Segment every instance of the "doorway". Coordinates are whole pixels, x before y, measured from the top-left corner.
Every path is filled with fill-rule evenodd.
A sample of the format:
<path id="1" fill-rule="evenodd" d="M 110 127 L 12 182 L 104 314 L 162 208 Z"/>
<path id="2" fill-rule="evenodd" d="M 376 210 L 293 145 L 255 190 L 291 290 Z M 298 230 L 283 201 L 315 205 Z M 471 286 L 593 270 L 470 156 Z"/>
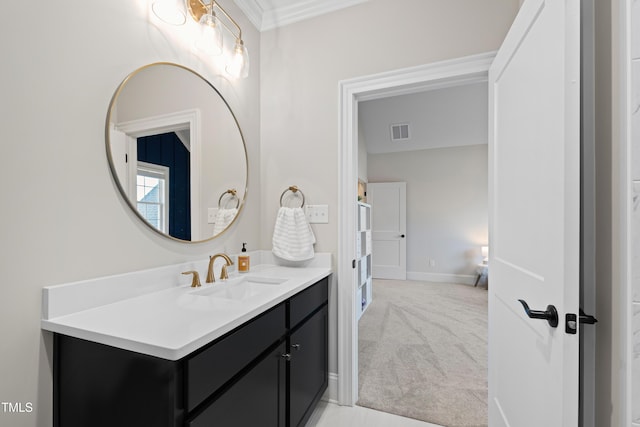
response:
<path id="1" fill-rule="evenodd" d="M 481 82 L 358 102 L 359 143 L 358 178 L 368 182 L 366 199 L 372 206 L 373 299 L 371 305 L 361 317 L 358 326 L 358 405 L 442 425 L 487 425 L 487 291 L 484 279 L 474 288 L 478 267 L 482 261 L 481 248 L 488 243 L 488 174 L 487 83 Z M 405 123 L 410 137 L 398 143 L 390 130 L 399 122 Z M 402 265 L 402 277 L 394 276 L 403 254 L 397 249 L 400 243 L 406 244 L 406 263 Z"/>
<path id="2" fill-rule="evenodd" d="M 338 380 L 338 402 L 343 405 L 354 405 L 358 398 L 358 335 L 355 305 L 356 301 L 356 280 L 351 260 L 355 259 L 356 252 L 353 238 L 356 228 L 356 220 L 353 208 L 357 199 L 357 161 L 358 157 L 357 130 L 358 102 L 421 91 L 486 81 L 495 53 L 486 53 L 427 65 L 344 81 L 340 83 L 340 129 L 341 149 L 339 173 L 339 194 L 340 208 L 338 270 L 338 324 L 343 326 L 338 328 L 338 365 L 340 369 Z"/>
<path id="3" fill-rule="evenodd" d="M 354 227 L 353 209 L 350 208 L 356 198 L 356 174 L 357 168 L 354 164 L 357 154 L 354 143 L 358 134 L 354 119 L 357 115 L 359 101 L 384 97 L 394 93 L 405 93 L 419 88 L 442 87 L 458 80 L 486 78 L 494 54 L 485 54 L 483 63 L 482 55 L 420 67 L 340 82 L 340 177 L 339 200 L 342 208 L 340 212 L 338 260 L 338 324 L 338 365 L 340 369 L 338 380 L 338 402 L 344 405 L 353 405 L 357 399 L 357 332 L 354 328 L 354 302 L 350 261 L 354 254 L 352 238 Z M 592 401 L 593 390 L 589 384 L 588 376 L 594 376 L 587 365 L 583 360 L 581 376 L 581 390 L 585 399 L 582 405 L 582 410 L 593 406 L 586 403 L 587 400 Z M 581 241 L 583 267 L 593 260 L 590 241 Z M 584 197 L 584 192 L 589 192 L 593 183 L 593 168 L 583 170 L 588 176 L 582 176 L 581 182 L 588 185 L 583 189 L 582 200 L 593 200 Z M 593 83 L 593 76 L 586 76 L 593 64 L 583 63 L 582 84 Z M 583 227 L 586 223 L 593 205 L 582 205 L 581 220 Z M 583 117 L 588 117 L 588 110 L 593 110 L 593 99 L 583 99 Z M 592 150 L 592 141 L 583 141 L 581 149 Z M 591 286 L 584 280 L 581 284 L 584 290 L 591 292 Z M 592 415 L 584 412 L 582 422 L 587 422 Z M 584 353 L 592 354 L 594 349 L 588 348 Z M 582 158 L 583 165 L 589 163 L 588 159 Z M 583 129 L 583 136 L 589 137 L 589 133 Z M 592 348 L 592 344 L 585 340 L 585 345 Z M 583 303 L 587 303 L 588 295 L 585 294 Z M 589 28 L 583 26 L 583 31 L 587 32 Z M 584 228 L 581 236 L 586 235 Z M 586 269 L 581 273 L 586 275 Z"/>

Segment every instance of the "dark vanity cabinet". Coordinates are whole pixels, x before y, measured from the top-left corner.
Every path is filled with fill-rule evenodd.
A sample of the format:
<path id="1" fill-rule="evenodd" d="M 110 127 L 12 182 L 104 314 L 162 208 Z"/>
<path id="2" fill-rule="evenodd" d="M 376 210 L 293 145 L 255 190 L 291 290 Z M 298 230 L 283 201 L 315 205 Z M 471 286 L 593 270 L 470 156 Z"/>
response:
<path id="1" fill-rule="evenodd" d="M 211 343 L 178 361 L 170 361 L 55 333 L 54 347 L 54 427 L 114 426 L 229 427 L 295 427 L 305 425 L 328 384 L 328 278 L 325 278 Z"/>
<path id="2" fill-rule="evenodd" d="M 231 426 L 286 426 L 286 363 L 282 357 L 286 349 L 285 344 L 283 342 L 262 358 L 245 374 L 227 388 L 223 388 L 217 395 L 213 396 L 211 402 L 205 405 L 201 411 L 197 411 L 185 425 L 192 427 Z"/>
<path id="3" fill-rule="evenodd" d="M 290 330 L 288 340 L 289 353 L 287 357 L 289 364 L 288 398 L 289 406 L 289 426 L 304 426 L 312 413 L 328 384 L 328 358 L 327 354 L 328 326 L 328 308 L 326 303 L 318 307 L 318 301 L 327 301 L 327 284 L 320 282 L 290 299 L 289 320 Z"/>
<path id="4" fill-rule="evenodd" d="M 54 334 L 53 379 L 54 427 L 88 427 L 139 426 L 172 427 L 184 417 L 182 388 L 175 386 L 182 383 L 182 373 L 181 364 L 80 339 L 58 334 Z"/>

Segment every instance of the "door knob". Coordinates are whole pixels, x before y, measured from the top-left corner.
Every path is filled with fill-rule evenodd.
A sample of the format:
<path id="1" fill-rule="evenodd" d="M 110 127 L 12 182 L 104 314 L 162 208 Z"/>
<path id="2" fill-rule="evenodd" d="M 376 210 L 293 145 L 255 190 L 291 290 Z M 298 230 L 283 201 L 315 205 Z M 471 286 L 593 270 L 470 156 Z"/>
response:
<path id="1" fill-rule="evenodd" d="M 552 305 L 548 305 L 545 311 L 531 310 L 528 305 L 524 300 L 520 299 L 518 301 L 522 304 L 526 313 L 529 318 L 538 319 L 542 319 L 547 320 L 550 326 L 555 328 L 558 324 L 558 314 L 556 308 Z"/>
<path id="2" fill-rule="evenodd" d="M 400 236 L 401 238 L 405 238 L 405 234 L 401 234 Z"/>

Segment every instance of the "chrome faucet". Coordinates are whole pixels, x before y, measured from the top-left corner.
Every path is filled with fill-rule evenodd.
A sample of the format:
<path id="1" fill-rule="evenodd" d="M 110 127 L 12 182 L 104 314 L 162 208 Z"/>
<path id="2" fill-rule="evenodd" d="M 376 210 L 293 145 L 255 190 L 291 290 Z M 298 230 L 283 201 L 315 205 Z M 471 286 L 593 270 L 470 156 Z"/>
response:
<path id="1" fill-rule="evenodd" d="M 219 257 L 223 258 L 226 264 L 222 266 L 220 277 L 221 280 L 224 280 L 228 278 L 227 267 L 233 265 L 233 261 L 231 260 L 229 256 L 223 253 L 220 253 L 213 256 L 210 256 L 210 260 L 208 266 L 208 271 L 206 279 L 206 283 L 211 283 L 215 282 L 214 272 L 213 269 L 214 265 L 214 261 Z"/>

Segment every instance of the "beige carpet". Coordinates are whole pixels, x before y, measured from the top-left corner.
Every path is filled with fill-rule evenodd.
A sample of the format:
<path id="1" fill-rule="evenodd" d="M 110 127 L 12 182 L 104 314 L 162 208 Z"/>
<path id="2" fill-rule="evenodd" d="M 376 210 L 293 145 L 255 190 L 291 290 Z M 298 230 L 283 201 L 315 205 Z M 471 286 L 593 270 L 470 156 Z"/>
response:
<path id="1" fill-rule="evenodd" d="M 359 322 L 359 396 L 358 405 L 450 427 L 468 427 L 487 426 L 487 292 L 485 288 L 454 284 L 409 281 L 373 280 L 373 301 Z"/>

